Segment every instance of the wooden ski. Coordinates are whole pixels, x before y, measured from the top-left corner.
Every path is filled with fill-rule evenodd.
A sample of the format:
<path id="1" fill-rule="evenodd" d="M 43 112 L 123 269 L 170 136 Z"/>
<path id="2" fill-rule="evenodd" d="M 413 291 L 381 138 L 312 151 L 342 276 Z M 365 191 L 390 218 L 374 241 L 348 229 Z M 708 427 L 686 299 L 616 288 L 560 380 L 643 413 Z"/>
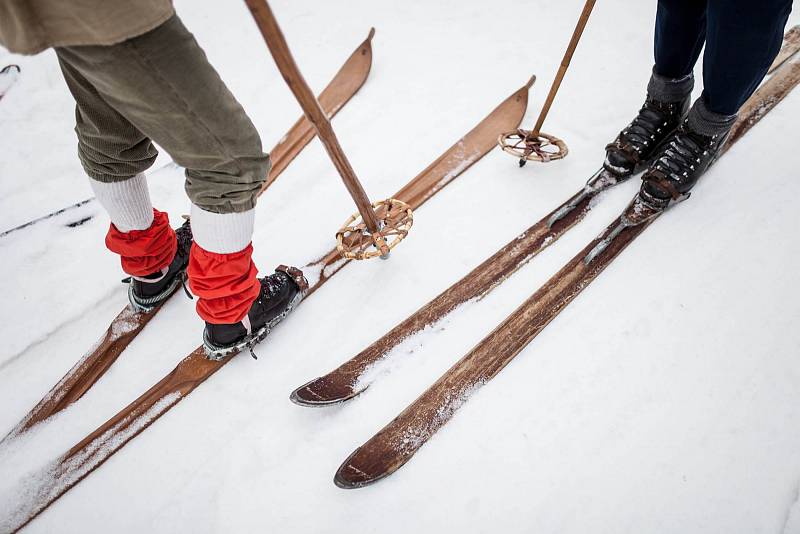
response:
<path id="1" fill-rule="evenodd" d="M 180 362 L 172 372 L 58 459 L 49 477 L 39 477 L 39 491 L 31 491 L 32 498 L 23 505 L 24 509 L 13 511 L 12 517 L 20 518 L 20 524 L 15 529 L 22 528 L 51 504 L 90 473 L 227 363 L 233 356 L 219 362 L 206 359 L 203 348 L 199 347 Z M 535 81 L 535 76 L 498 106 L 474 128 L 392 197 L 399 199 L 416 209 L 479 160 L 494 147 L 497 133 L 519 125 L 527 108 L 528 90 Z M 312 294 L 348 262 L 334 250 L 303 268 L 310 285 L 305 298 Z"/>
<path id="2" fill-rule="evenodd" d="M 353 398 L 369 387 L 369 382 L 364 377 L 388 358 L 391 351 L 406 339 L 437 323 L 463 304 L 481 298 L 490 292 L 583 219 L 592 208 L 592 199 L 628 177 L 619 178 L 604 170 L 600 170 L 592 177 L 584 188 L 532 226 L 519 235 L 458 281 L 397 325 L 387 333 L 355 356 L 327 374 L 310 381 L 294 390 L 290 396 L 291 401 L 299 405 L 313 407 L 337 404 Z"/>
<path id="3" fill-rule="evenodd" d="M 770 73 L 780 67 L 783 63 L 794 55 L 800 48 L 800 25 L 796 25 L 785 33 L 781 49 L 772 64 L 769 71 Z"/>
<path id="4" fill-rule="evenodd" d="M 640 212 L 641 206 L 633 201 L 627 210 L 609 226 L 602 235 L 589 244 L 494 330 L 392 421 L 348 457 L 335 474 L 334 481 L 337 486 L 346 489 L 363 487 L 389 476 L 410 460 L 437 430 L 441 428 L 468 399 L 471 394 L 494 377 L 518 354 L 587 286 L 607 267 L 609 263 L 656 219 L 661 212 Z M 775 72 L 744 105 L 723 152 L 730 148 L 754 125 L 779 103 L 800 81 L 800 62 L 796 59 Z"/>
<path id="5" fill-rule="evenodd" d="M 405 339 L 439 322 L 458 307 L 469 301 L 482 298 L 546 248 L 554 243 L 588 214 L 594 204 L 593 200 L 601 193 L 628 178 L 618 177 L 602 169 L 591 177 L 584 188 L 532 226 L 516 237 L 477 267 L 358 354 L 330 372 L 299 387 L 292 392 L 290 399 L 298 405 L 314 407 L 337 404 L 353 398 L 369 386 L 369 381 L 365 379 L 369 372 L 388 358 L 391 351 Z M 800 49 L 800 26 L 796 26 L 787 32 L 781 53 L 770 69 L 770 74 Z M 733 135 L 741 135 L 744 130 L 738 128 Z M 751 110 L 742 114 L 755 117 Z"/>

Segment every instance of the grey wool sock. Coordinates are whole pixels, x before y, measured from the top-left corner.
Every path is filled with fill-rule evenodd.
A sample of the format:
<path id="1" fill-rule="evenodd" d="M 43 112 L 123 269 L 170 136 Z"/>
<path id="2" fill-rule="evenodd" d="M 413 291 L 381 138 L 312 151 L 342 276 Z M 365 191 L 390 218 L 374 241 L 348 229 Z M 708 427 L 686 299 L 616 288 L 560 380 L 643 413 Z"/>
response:
<path id="1" fill-rule="evenodd" d="M 689 112 L 687 118 L 689 128 L 693 131 L 708 137 L 723 134 L 729 130 L 734 124 L 737 118 L 737 114 L 731 115 L 725 115 L 714 112 L 708 109 L 704 96 L 700 96 L 695 102 Z"/>
<path id="2" fill-rule="evenodd" d="M 670 78 L 657 74 L 654 67 L 647 89 L 647 92 L 650 97 L 662 102 L 677 102 L 682 100 L 691 94 L 694 86 L 694 78 L 692 73 L 677 79 Z"/>

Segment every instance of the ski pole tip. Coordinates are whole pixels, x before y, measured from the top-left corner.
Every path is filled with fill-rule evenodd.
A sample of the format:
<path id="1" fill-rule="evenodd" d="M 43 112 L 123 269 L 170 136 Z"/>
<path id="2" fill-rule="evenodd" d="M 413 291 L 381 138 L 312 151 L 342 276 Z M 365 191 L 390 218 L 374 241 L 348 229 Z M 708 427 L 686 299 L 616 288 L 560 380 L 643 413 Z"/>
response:
<path id="1" fill-rule="evenodd" d="M 527 83 L 526 83 L 524 87 L 528 89 L 529 89 L 533 86 L 536 81 L 537 78 L 535 74 L 534 75 L 533 74 Z"/>
<path id="2" fill-rule="evenodd" d="M 370 41 L 372 40 L 374 36 L 376 31 L 374 27 L 371 27 L 368 35 L 366 41 Z"/>

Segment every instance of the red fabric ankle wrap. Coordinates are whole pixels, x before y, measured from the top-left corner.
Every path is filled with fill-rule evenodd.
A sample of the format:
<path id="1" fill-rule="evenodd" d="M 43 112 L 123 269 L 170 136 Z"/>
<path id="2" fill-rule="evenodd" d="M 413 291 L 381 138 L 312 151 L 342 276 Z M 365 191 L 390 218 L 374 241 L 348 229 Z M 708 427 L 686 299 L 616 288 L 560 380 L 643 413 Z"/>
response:
<path id="1" fill-rule="evenodd" d="M 177 249 L 177 242 L 174 231 L 169 224 L 168 214 L 154 209 L 154 221 L 147 230 L 134 230 L 124 233 L 119 231 L 112 223 L 109 228 L 105 241 L 107 248 L 111 251 L 120 255 L 122 268 L 125 273 L 134 276 L 145 276 L 157 272 L 170 264 L 175 256 Z"/>
<path id="2" fill-rule="evenodd" d="M 247 314 L 260 291 L 260 283 L 257 277 L 257 269 L 251 258 L 253 249 L 251 243 L 243 250 L 235 253 L 221 254 L 206 251 L 196 244 L 192 244 L 188 269 L 189 284 L 192 291 L 198 298 L 196 309 L 201 318 L 211 324 L 229 324 L 241 321 Z"/>

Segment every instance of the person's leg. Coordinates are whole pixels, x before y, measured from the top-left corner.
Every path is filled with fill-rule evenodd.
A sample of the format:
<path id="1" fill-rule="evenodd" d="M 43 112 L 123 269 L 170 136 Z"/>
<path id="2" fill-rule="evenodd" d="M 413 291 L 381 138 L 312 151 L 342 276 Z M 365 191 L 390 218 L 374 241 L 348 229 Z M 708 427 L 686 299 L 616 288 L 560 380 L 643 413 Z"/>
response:
<path id="1" fill-rule="evenodd" d="M 76 128 L 79 157 L 98 201 L 107 212 L 112 221 L 105 241 L 109 249 L 120 255 L 123 272 L 136 277 L 151 277 L 167 268 L 175 257 L 177 248 L 176 236 L 169 224 L 168 215 L 153 208 L 143 172 L 154 163 L 157 152 L 151 141 L 126 119 L 106 103 L 89 81 L 59 56 L 59 61 L 66 83 L 76 102 Z"/>
<path id="2" fill-rule="evenodd" d="M 664 209 L 673 202 L 685 199 L 699 179 L 714 162 L 723 147 L 736 120 L 739 108 L 754 92 L 780 49 L 784 27 L 791 9 L 792 0 L 765 0 L 756 4 L 739 0 L 709 0 L 707 14 L 707 39 L 704 60 L 704 91 L 690 109 L 686 119 L 643 178 L 640 198 L 655 208 Z"/>
<path id="3" fill-rule="evenodd" d="M 690 98 L 694 85 L 692 70 L 703 46 L 705 36 L 706 0 L 658 0 L 654 42 L 655 62 L 647 88 L 645 103 L 634 118 L 606 148 L 605 171 L 620 177 L 633 175 L 647 167 L 662 145 L 679 126 L 689 108 Z"/>
<path id="4" fill-rule="evenodd" d="M 694 86 L 693 69 L 703 48 L 706 37 L 707 0 L 659 0 L 657 10 L 654 40 L 654 55 L 655 61 L 648 87 L 648 96 L 662 102 L 677 102 L 689 98 Z"/>
<path id="5" fill-rule="evenodd" d="M 197 309 L 203 319 L 212 324 L 223 324 L 242 320 L 261 289 L 252 260 L 250 243 L 253 229 L 256 199 L 269 170 L 269 157 L 263 151 L 258 133 L 242 108 L 220 78 L 193 37 L 176 16 L 159 27 L 139 37 L 108 47 L 89 46 L 60 49 L 59 53 L 94 86 L 105 101 L 139 130 L 166 150 L 178 164 L 186 168 L 186 190 L 192 202 L 192 223 L 195 242 L 189 269 L 190 286 L 199 298 Z"/>
<path id="6" fill-rule="evenodd" d="M 691 74 L 702 49 L 706 36 L 706 0 L 659 0 L 657 8 L 654 43 L 655 66 L 654 73 L 660 76 L 671 79 L 677 79 Z"/>
<path id="7" fill-rule="evenodd" d="M 703 71 L 704 89 L 701 106 L 711 114 L 728 116 L 735 115 L 743 103 L 751 96 L 766 74 L 770 65 L 780 50 L 785 26 L 792 8 L 792 0 L 763 0 L 757 3 L 741 0 L 709 0 L 707 38 Z"/>

